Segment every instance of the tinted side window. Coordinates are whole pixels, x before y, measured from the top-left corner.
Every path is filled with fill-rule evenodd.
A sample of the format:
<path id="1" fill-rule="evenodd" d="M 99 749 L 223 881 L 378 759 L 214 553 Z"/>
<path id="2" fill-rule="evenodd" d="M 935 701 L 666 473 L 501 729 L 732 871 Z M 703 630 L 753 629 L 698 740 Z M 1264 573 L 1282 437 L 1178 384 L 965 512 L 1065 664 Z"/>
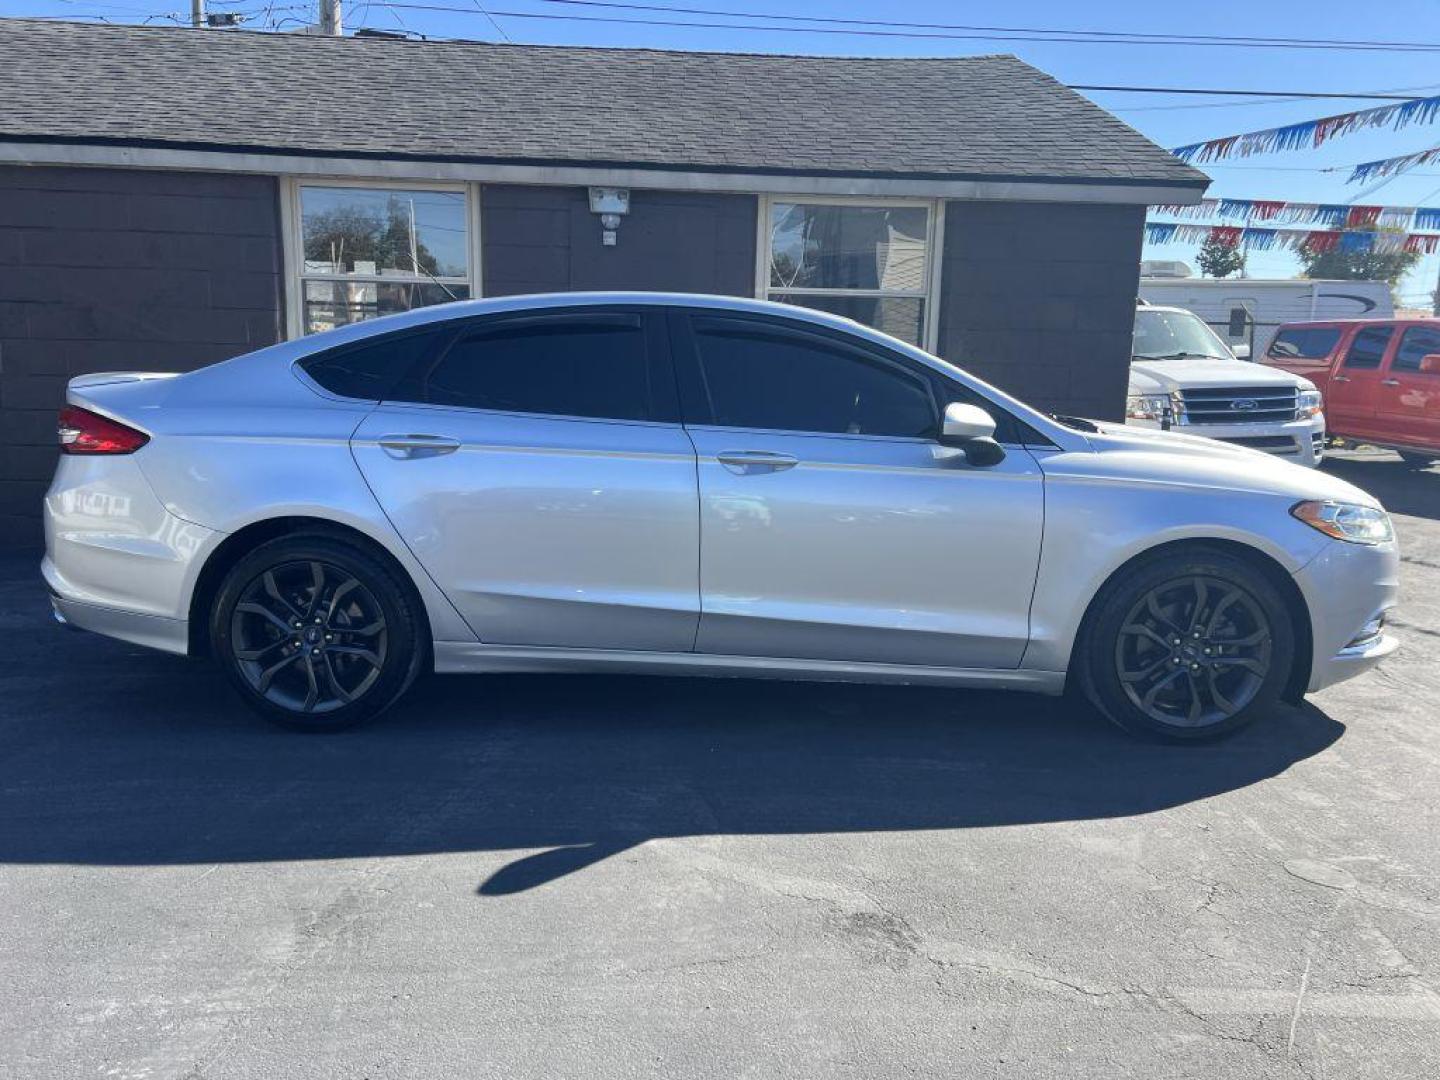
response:
<path id="1" fill-rule="evenodd" d="M 1340 329 L 1332 327 L 1315 327 L 1280 330 L 1270 347 L 1268 355 L 1278 359 L 1320 360 L 1329 356 L 1339 339 Z"/>
<path id="2" fill-rule="evenodd" d="M 527 413 L 626 420 L 650 420 L 654 415 L 645 335 L 640 316 L 629 314 L 601 314 L 590 316 L 562 316 L 502 322 L 460 337 L 430 369 L 404 385 L 400 392 L 405 399 L 440 405 Z"/>
<path id="3" fill-rule="evenodd" d="M 331 393 L 366 400 L 380 400 L 422 359 L 440 335 L 433 331 L 390 335 L 372 342 L 330 350 L 302 360 L 300 366 L 312 380 Z"/>
<path id="4" fill-rule="evenodd" d="M 1392 327 L 1369 327 L 1359 331 L 1351 342 L 1344 361 L 1344 368 L 1367 369 L 1378 368 L 1394 331 Z"/>
<path id="5" fill-rule="evenodd" d="M 1405 331 L 1392 364 L 1392 371 L 1418 371 L 1421 359 L 1428 354 L 1440 354 L 1440 329 L 1428 327 L 1411 327 Z"/>
<path id="6" fill-rule="evenodd" d="M 938 415 L 927 383 L 878 360 L 817 335 L 786 331 L 770 331 L 751 323 L 701 318 L 693 323 L 700 370 L 714 425 L 823 433 L 921 437 L 935 434 Z"/>

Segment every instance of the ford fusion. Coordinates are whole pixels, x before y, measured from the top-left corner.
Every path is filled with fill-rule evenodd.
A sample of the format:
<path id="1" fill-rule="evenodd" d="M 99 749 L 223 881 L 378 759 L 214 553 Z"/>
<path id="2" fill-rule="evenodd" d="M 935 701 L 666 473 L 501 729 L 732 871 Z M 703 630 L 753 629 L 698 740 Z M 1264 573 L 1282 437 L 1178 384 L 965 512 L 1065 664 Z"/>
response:
<path id="1" fill-rule="evenodd" d="M 1302 695 L 1366 671 L 1396 647 L 1384 619 L 1395 598 L 1398 556 L 1389 518 L 1374 497 L 1348 484 L 1253 450 L 1187 435 L 1047 416 L 929 354 L 851 321 L 783 305 L 709 297 L 634 293 L 527 297 L 451 304 L 358 324 L 271 347 L 185 375 L 118 373 L 74 378 L 59 421 L 60 463 L 46 500 L 45 575 L 61 622 L 173 653 L 213 656 L 243 698 L 267 717 L 296 728 L 333 729 L 367 719 L 396 702 L 422 672 L 613 671 L 880 681 L 1081 693 L 1114 722 L 1135 733 L 1189 741 L 1227 733 Z"/>

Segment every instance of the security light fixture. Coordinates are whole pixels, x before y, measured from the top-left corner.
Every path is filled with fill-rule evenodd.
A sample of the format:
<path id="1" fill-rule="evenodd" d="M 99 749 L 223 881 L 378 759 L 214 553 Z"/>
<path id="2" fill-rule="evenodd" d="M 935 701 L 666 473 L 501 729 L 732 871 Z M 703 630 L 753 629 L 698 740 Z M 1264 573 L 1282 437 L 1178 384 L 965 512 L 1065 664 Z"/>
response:
<path id="1" fill-rule="evenodd" d="M 629 212 L 630 190 L 623 188 L 590 187 L 588 193 L 591 212 L 599 215 L 602 228 L 602 246 L 615 246 L 617 242 L 617 232 L 622 217 Z"/>

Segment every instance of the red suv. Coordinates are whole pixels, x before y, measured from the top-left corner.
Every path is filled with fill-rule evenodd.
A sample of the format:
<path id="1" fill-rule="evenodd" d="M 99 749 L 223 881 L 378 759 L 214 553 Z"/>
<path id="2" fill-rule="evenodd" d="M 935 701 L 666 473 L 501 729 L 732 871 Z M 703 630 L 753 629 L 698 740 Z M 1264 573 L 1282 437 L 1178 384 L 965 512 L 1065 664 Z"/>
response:
<path id="1" fill-rule="evenodd" d="M 1414 319 L 1362 319 L 1288 323 L 1280 327 L 1261 362 L 1307 378 L 1322 391 L 1329 435 L 1351 442 L 1395 449 L 1409 466 L 1421 468 L 1440 460 L 1440 321 L 1439 317 Z"/>

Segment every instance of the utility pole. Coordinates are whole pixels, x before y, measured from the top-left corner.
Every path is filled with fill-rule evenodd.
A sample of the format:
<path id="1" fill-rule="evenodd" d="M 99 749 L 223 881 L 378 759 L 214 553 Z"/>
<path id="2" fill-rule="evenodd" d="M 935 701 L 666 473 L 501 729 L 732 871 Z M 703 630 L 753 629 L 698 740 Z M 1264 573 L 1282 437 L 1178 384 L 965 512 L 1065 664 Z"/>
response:
<path id="1" fill-rule="evenodd" d="M 320 0 L 320 34 L 327 36 L 343 36 L 343 26 L 341 0 Z M 203 0 L 195 0 L 195 2 L 203 2 Z"/>
<path id="2" fill-rule="evenodd" d="M 206 24 L 206 17 L 205 0 L 191 0 L 191 19 L 193 28 L 205 28 Z"/>

